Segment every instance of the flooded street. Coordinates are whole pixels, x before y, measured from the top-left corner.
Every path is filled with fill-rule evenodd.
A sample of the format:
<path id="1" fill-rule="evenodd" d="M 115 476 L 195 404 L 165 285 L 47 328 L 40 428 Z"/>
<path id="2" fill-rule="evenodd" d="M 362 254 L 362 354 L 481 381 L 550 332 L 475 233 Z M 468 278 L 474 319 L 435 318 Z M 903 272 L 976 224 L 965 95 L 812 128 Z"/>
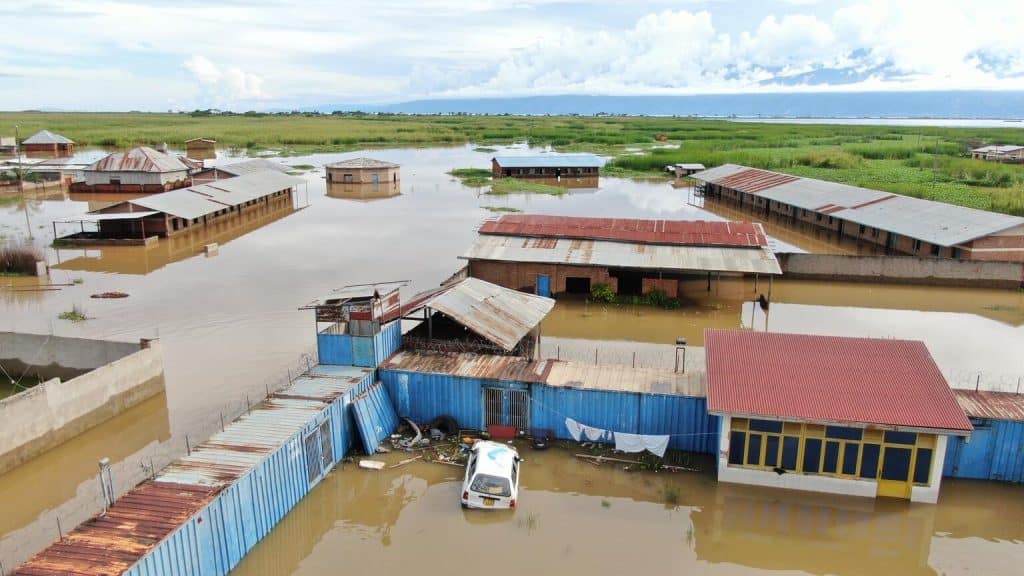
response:
<path id="1" fill-rule="evenodd" d="M 540 452 L 521 446 L 524 459 L 517 511 L 463 511 L 458 504 L 462 468 L 418 462 L 397 469 L 372 472 L 347 464 L 327 477 L 241 562 L 237 575 L 315 575 L 343 571 L 347 574 L 569 574 L 675 573 L 732 575 L 765 573 L 863 575 L 1016 574 L 1024 558 L 1024 504 L 1018 488 L 951 480 L 944 481 L 942 501 L 936 506 L 716 484 L 709 460 L 702 461 L 704 471 L 698 473 L 628 472 L 611 463 L 598 467 L 574 458 L 571 451 L 558 448 Z M 405 455 L 391 454 L 379 459 L 397 462 Z"/>
<path id="2" fill-rule="evenodd" d="M 0 205 L 0 239 L 27 239 L 46 251 L 56 289 L 41 289 L 37 278 L 0 278 L 0 330 L 126 340 L 159 337 L 163 344 L 167 395 L 159 395 L 0 478 L 0 561 L 10 568 L 59 536 L 101 508 L 95 462 L 109 456 L 118 494 L 220 428 L 221 417 L 230 419 L 304 366 L 315 345 L 313 316 L 296 308 L 342 284 L 407 279 L 415 291 L 433 287 L 457 270 L 489 208 L 511 208 L 534 213 L 595 216 L 713 219 L 722 217 L 688 204 L 689 190 L 662 183 L 602 178 L 599 190 L 573 190 L 565 195 L 482 195 L 444 173 L 456 167 L 488 167 L 491 155 L 468 147 L 382 150 L 274 159 L 292 166 L 332 162 L 364 155 L 402 164 L 399 191 L 326 190 L 322 169 L 306 172 L 293 205 L 272 207 L 233 224 L 162 240 L 155 247 L 52 248 L 52 221 L 71 219 L 112 199 L 48 191 L 25 203 Z M 242 574 L 314 574 L 335 571 L 345 562 L 353 573 L 457 572 L 521 573 L 530 570 L 608 573 L 639 569 L 662 573 L 688 567 L 726 575 L 792 568 L 809 573 L 861 574 L 1014 573 L 1024 562 L 1024 487 L 947 480 L 939 506 L 847 499 L 715 485 L 712 472 L 672 476 L 636 474 L 581 463 L 562 452 L 534 453 L 527 448 L 521 508 L 512 516 L 465 514 L 455 504 L 460 469 L 420 463 L 372 476 L 349 465 L 325 479 L 239 567 Z M 724 280 L 709 293 L 703 281 L 694 281 L 680 310 L 592 305 L 582 301 L 561 301 L 543 326 L 545 336 L 669 343 L 681 336 L 700 346 L 704 328 L 711 327 L 924 339 L 952 384 L 973 387 L 980 373 L 982 386 L 1013 390 L 1024 371 L 1024 292 L 776 281 L 767 313 L 752 301 L 767 285 Z M 768 227 L 776 249 L 824 250 L 828 242 Z M 59 313 L 77 308 L 90 318 L 77 324 L 58 319 Z M 665 482 L 678 485 L 678 507 L 664 503 Z M 122 300 L 96 300 L 89 296 L 109 290 L 131 294 Z M 494 557 L 471 549 L 486 542 L 502 551 Z M 203 244 L 220 242 L 219 255 L 203 256 Z"/>

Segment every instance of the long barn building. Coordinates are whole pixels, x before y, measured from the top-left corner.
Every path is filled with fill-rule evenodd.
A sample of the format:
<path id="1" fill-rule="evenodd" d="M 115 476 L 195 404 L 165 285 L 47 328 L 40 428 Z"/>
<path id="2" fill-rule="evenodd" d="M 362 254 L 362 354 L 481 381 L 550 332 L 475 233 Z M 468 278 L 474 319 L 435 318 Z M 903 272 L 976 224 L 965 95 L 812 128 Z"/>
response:
<path id="1" fill-rule="evenodd" d="M 726 164 L 690 176 L 700 182 L 699 190 L 705 196 L 734 204 L 755 214 L 781 216 L 863 242 L 884 247 L 889 253 L 927 257 L 1000 261 L 1024 261 L 1024 218 L 948 204 L 854 186 L 779 173 L 732 164 Z"/>

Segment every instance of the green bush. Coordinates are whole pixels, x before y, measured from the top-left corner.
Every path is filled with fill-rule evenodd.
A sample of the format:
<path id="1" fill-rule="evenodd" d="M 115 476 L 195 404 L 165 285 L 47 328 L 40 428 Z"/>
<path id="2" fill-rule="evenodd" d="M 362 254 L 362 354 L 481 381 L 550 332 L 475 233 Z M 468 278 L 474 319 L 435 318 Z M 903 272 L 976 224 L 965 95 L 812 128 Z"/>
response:
<path id="1" fill-rule="evenodd" d="M 591 295 L 592 300 L 596 302 L 607 303 L 615 303 L 617 299 L 615 292 L 610 286 L 609 284 L 601 283 L 597 283 L 592 286 Z"/>

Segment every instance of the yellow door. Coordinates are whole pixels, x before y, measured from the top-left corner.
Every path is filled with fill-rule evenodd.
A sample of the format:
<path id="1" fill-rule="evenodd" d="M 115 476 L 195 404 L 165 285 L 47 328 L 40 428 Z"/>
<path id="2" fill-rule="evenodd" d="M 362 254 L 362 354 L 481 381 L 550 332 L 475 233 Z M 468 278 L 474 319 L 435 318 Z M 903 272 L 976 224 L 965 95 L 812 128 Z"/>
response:
<path id="1" fill-rule="evenodd" d="M 909 447 L 885 445 L 883 449 L 881 463 L 879 467 L 878 486 L 877 496 L 909 499 L 911 495 L 912 481 L 912 464 L 913 448 Z"/>

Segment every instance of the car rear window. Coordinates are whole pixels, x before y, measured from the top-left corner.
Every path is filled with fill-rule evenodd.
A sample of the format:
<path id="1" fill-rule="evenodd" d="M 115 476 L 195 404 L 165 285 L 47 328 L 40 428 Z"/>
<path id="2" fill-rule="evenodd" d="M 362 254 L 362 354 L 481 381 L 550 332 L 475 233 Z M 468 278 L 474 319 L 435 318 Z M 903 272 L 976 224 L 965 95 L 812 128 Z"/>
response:
<path id="1" fill-rule="evenodd" d="M 473 480 L 470 489 L 474 492 L 489 496 L 502 497 L 511 497 L 511 487 L 509 479 L 487 474 L 478 474 Z"/>

